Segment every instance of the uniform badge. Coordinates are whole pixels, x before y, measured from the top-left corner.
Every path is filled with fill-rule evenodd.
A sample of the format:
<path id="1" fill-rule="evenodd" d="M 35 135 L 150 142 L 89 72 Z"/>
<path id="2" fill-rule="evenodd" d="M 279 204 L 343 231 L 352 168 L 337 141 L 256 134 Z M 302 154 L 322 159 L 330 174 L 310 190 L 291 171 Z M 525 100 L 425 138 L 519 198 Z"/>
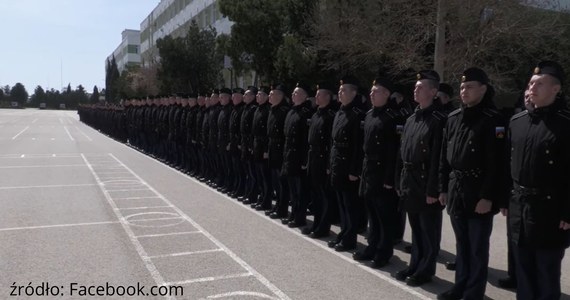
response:
<path id="1" fill-rule="evenodd" d="M 401 135 L 403 131 L 404 127 L 403 125 L 397 125 L 396 127 L 396 131 L 398 135 Z"/>
<path id="2" fill-rule="evenodd" d="M 505 135 L 505 127 L 496 127 L 495 130 L 496 138 L 503 139 Z"/>
<path id="3" fill-rule="evenodd" d="M 541 70 L 539 69 L 541 68 L 537 67 L 534 69 L 534 74 L 539 74 Z"/>

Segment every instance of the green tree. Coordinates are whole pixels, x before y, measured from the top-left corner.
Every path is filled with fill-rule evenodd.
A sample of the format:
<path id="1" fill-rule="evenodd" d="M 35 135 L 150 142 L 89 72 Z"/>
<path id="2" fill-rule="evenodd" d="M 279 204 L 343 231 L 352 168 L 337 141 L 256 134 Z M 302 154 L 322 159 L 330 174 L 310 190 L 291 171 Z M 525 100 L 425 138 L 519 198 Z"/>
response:
<path id="1" fill-rule="evenodd" d="M 161 83 L 161 90 L 163 93 L 186 92 L 197 92 L 203 90 L 208 90 L 219 84 L 222 58 L 220 54 L 216 52 L 216 32 L 214 28 L 200 29 L 196 22 L 192 22 L 185 37 L 172 38 L 171 36 L 167 36 L 157 41 L 157 46 L 161 59 L 160 66 L 157 76 Z"/>
<path id="2" fill-rule="evenodd" d="M 27 101 L 28 99 L 28 93 L 25 88 L 24 85 L 18 82 L 14 85 L 10 91 L 10 97 L 11 101 L 15 101 L 18 102 L 19 107 L 23 107 Z"/>
<path id="3" fill-rule="evenodd" d="M 0 89 L 0 101 L 2 101 L 5 95 L 4 96 L 4 92 L 3 89 Z"/>
<path id="4" fill-rule="evenodd" d="M 72 108 L 73 107 L 77 107 L 78 104 L 83 104 L 88 103 L 89 99 L 85 90 L 83 86 L 82 85 L 78 85 L 75 90 L 75 91 L 72 92 L 73 96 Z"/>
<path id="5" fill-rule="evenodd" d="M 114 102 L 118 100 L 118 94 L 117 87 L 120 75 L 116 61 L 113 54 L 111 61 L 107 60 L 106 73 L 106 77 L 105 81 L 106 85 L 105 88 L 107 92 L 105 94 L 105 100 L 108 102 Z"/>
<path id="6" fill-rule="evenodd" d="M 99 92 L 97 86 L 94 86 L 93 91 L 89 99 L 89 101 L 91 104 L 95 104 L 98 103 L 99 99 Z"/>
<path id="7" fill-rule="evenodd" d="M 43 88 L 39 85 L 35 88 L 34 93 L 31 97 L 31 106 L 36 107 L 38 107 L 40 103 L 47 101 L 46 100 L 46 93 Z"/>

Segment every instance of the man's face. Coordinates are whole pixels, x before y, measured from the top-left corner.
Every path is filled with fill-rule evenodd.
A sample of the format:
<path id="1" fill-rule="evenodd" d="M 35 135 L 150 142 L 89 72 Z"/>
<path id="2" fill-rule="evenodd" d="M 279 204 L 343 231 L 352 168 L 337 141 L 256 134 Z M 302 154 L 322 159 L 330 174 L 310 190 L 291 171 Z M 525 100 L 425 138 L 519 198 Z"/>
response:
<path id="1" fill-rule="evenodd" d="M 301 88 L 297 87 L 296 87 L 292 94 L 292 101 L 294 106 L 300 105 L 301 104 L 306 100 L 308 96 L 305 90 Z"/>
<path id="2" fill-rule="evenodd" d="M 422 104 L 430 104 L 433 99 L 437 93 L 437 88 L 432 87 L 429 82 L 426 81 L 428 80 L 418 80 L 416 83 L 414 91 L 414 98 L 415 102 Z"/>
<path id="3" fill-rule="evenodd" d="M 257 103 L 260 105 L 266 103 L 268 99 L 269 95 L 262 91 L 258 91 L 257 95 L 256 96 Z"/>
<path id="4" fill-rule="evenodd" d="M 212 94 L 210 98 L 210 103 L 211 105 L 215 105 L 215 104 L 219 103 L 219 95 L 217 94 Z"/>
<path id="5" fill-rule="evenodd" d="M 533 75 L 530 81 L 528 86 L 529 94 L 530 101 L 537 107 L 542 107 L 547 106 L 553 103 L 561 89 L 560 85 L 555 78 L 550 75 L 544 74 L 538 75 Z"/>
<path id="6" fill-rule="evenodd" d="M 272 90 L 269 95 L 269 101 L 271 105 L 278 105 L 282 100 L 284 96 L 283 92 L 282 92 L 279 90 Z"/>
<path id="7" fill-rule="evenodd" d="M 199 96 L 197 99 L 197 101 L 198 105 L 203 106 L 205 104 L 205 100 L 206 100 L 204 96 Z"/>
<path id="8" fill-rule="evenodd" d="M 233 93 L 231 97 L 232 103 L 235 105 L 237 105 L 243 101 L 243 95 L 240 93 Z"/>
<path id="9" fill-rule="evenodd" d="M 188 105 L 189 102 L 187 98 L 182 98 L 180 101 L 180 105 L 183 107 L 189 106 Z"/>
<path id="10" fill-rule="evenodd" d="M 381 107 L 387 104 L 390 95 L 390 91 L 384 87 L 379 85 L 376 85 L 371 88 L 370 94 L 371 104 L 375 107 Z"/>
<path id="11" fill-rule="evenodd" d="M 356 89 L 353 87 L 346 84 L 344 84 L 340 86 L 338 94 L 339 100 L 340 101 L 342 105 L 346 105 L 352 102 L 355 97 L 357 93 Z"/>
<path id="12" fill-rule="evenodd" d="M 468 81 L 462 83 L 460 87 L 460 94 L 462 103 L 468 106 L 473 106 L 480 103 L 487 90 L 487 86 L 477 81 Z"/>
<path id="13" fill-rule="evenodd" d="M 231 98 L 231 94 L 221 93 L 219 97 L 219 100 L 222 105 L 226 105 L 229 104 Z"/>
<path id="14" fill-rule="evenodd" d="M 249 90 L 248 90 L 243 97 L 243 101 L 247 104 L 248 104 L 254 101 L 256 97 L 256 95 Z"/>
<path id="15" fill-rule="evenodd" d="M 317 106 L 322 107 L 323 107 L 327 106 L 330 102 L 331 96 L 332 96 L 328 91 L 323 89 L 318 89 L 315 96 L 315 102 Z"/>
<path id="16" fill-rule="evenodd" d="M 437 96 L 441 101 L 442 104 L 445 104 L 449 102 L 450 100 L 449 96 L 445 93 L 440 91 L 438 91 Z"/>

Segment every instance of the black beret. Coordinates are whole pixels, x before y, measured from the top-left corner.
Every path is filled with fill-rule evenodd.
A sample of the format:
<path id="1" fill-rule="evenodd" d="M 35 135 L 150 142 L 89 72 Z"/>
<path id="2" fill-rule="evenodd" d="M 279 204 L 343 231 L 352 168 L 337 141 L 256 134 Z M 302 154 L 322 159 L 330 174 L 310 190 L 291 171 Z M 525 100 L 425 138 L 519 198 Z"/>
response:
<path id="1" fill-rule="evenodd" d="M 220 92 L 220 90 L 218 89 L 213 89 L 212 94 L 219 94 Z"/>
<path id="2" fill-rule="evenodd" d="M 271 88 L 267 86 L 260 86 L 258 92 L 262 92 L 266 94 L 269 94 L 271 90 Z"/>
<path id="3" fill-rule="evenodd" d="M 253 95 L 254 93 L 254 95 L 258 93 L 258 88 L 254 86 L 248 86 L 247 91 L 245 92 L 250 91 Z"/>
<path id="4" fill-rule="evenodd" d="M 553 61 L 541 61 L 534 70 L 533 74 L 537 75 L 546 74 L 547 74 L 556 78 L 560 81 L 562 85 L 565 79 L 565 74 L 563 68 L 557 63 Z"/>
<path id="5" fill-rule="evenodd" d="M 278 90 L 282 92 L 286 95 L 288 95 L 289 94 L 287 90 L 287 87 L 285 85 L 281 84 L 276 84 L 271 86 L 271 90 Z"/>
<path id="6" fill-rule="evenodd" d="M 317 84 L 316 88 L 317 90 L 322 89 L 327 90 L 332 93 L 335 94 L 337 93 L 337 88 L 334 83 L 328 82 L 321 82 Z"/>
<path id="7" fill-rule="evenodd" d="M 357 87 L 359 86 L 358 80 L 353 76 L 347 75 L 340 80 L 339 84 L 341 85 L 345 84 L 349 84 L 353 85 Z"/>
<path id="8" fill-rule="evenodd" d="M 423 80 L 428 79 L 426 80 L 431 80 L 435 81 L 439 83 L 440 79 L 440 77 L 438 73 L 436 71 L 432 70 L 421 70 L 423 71 L 419 71 L 416 75 L 416 79 L 419 80 Z"/>
<path id="9" fill-rule="evenodd" d="M 231 96 L 232 92 L 229 88 L 224 88 L 226 87 L 222 88 L 219 91 L 220 94 L 230 94 Z"/>
<path id="10" fill-rule="evenodd" d="M 446 94 L 451 98 L 453 97 L 454 92 L 453 87 L 446 83 L 440 83 L 439 87 L 439 91 L 442 92 Z"/>
<path id="11" fill-rule="evenodd" d="M 231 91 L 234 93 L 239 93 L 243 95 L 245 93 L 244 89 L 238 87 L 236 88 L 235 88 Z"/>
<path id="12" fill-rule="evenodd" d="M 296 85 L 297 88 L 300 88 L 304 90 L 307 94 L 310 97 L 314 96 L 313 93 L 312 89 L 306 83 L 302 82 L 298 82 Z"/>
<path id="13" fill-rule="evenodd" d="M 391 81 L 385 78 L 375 78 L 372 84 L 374 86 L 378 85 L 383 87 L 390 91 L 390 93 L 394 92 L 394 86 Z"/>
<path id="14" fill-rule="evenodd" d="M 476 81 L 477 81 L 485 85 L 489 83 L 489 79 L 487 75 L 482 69 L 474 67 L 466 69 L 463 73 L 463 75 L 461 78 L 461 82 Z"/>

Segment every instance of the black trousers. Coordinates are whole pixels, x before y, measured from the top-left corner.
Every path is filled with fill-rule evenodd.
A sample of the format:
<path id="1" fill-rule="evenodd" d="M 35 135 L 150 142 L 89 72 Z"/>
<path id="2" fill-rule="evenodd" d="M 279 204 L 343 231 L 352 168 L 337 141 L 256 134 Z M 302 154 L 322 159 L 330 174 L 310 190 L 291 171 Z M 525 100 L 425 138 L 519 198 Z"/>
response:
<path id="1" fill-rule="evenodd" d="M 289 193 L 289 197 L 291 205 L 291 211 L 292 215 L 291 219 L 296 223 L 300 225 L 305 225 L 306 223 L 307 210 L 309 202 L 306 180 L 305 175 L 298 175 L 296 176 L 287 176 L 287 180 Z"/>
<path id="2" fill-rule="evenodd" d="M 359 181 L 348 182 L 347 186 L 342 189 L 336 191 L 341 225 L 341 230 L 338 235 L 337 240 L 347 247 L 351 247 L 356 245 L 358 229 L 362 221 L 361 217 L 366 214 L 363 210 L 364 206 L 361 200 L 358 196 L 358 189 Z"/>
<path id="3" fill-rule="evenodd" d="M 552 299 L 560 299 L 561 295 L 561 286 L 560 282 L 561 274 L 561 265 L 565 252 L 565 248 L 551 249 L 535 249 L 525 246 L 519 245 L 514 247 L 514 251 L 516 263 L 517 283 L 517 300 Z"/>
<path id="4" fill-rule="evenodd" d="M 335 204 L 336 204 L 335 199 L 330 195 L 330 191 L 326 190 L 330 188 L 327 183 L 322 181 L 318 182 L 312 181 L 310 188 L 310 192 L 312 203 L 312 207 L 314 215 L 314 221 L 311 230 L 312 231 L 319 234 L 325 234 L 329 233 L 331 226 Z"/>
<path id="5" fill-rule="evenodd" d="M 382 188 L 380 193 L 370 196 L 365 199 L 369 217 L 369 225 L 368 245 L 365 251 L 374 255 L 374 259 L 381 260 L 389 260 L 393 255 L 394 244 L 393 242 L 399 220 L 398 207 L 398 198 L 394 189 L 388 189 Z"/>
<path id="6" fill-rule="evenodd" d="M 281 175 L 281 169 L 271 168 L 270 173 L 271 171 L 271 185 L 275 191 L 276 197 L 277 197 L 276 204 L 274 211 L 278 213 L 279 215 L 284 217 L 287 216 L 288 209 L 289 203 L 289 197 L 287 180 Z"/>
<path id="7" fill-rule="evenodd" d="M 267 164 L 267 160 L 260 162 L 255 162 L 256 177 L 258 181 L 259 192 L 260 196 L 257 203 L 267 209 L 271 209 L 272 199 L 272 194 L 271 175 Z"/>
<path id="8" fill-rule="evenodd" d="M 451 222 L 456 238 L 456 268 L 454 289 L 458 291 L 463 291 L 463 299 L 483 299 L 485 294 L 488 270 L 489 254 L 490 237 L 493 225 L 493 215 L 489 215 L 482 217 L 471 217 L 451 216 Z"/>
<path id="9" fill-rule="evenodd" d="M 412 233 L 412 250 L 410 262 L 408 269 L 412 275 L 419 276 L 431 276 L 435 275 L 437 258 L 440 246 L 438 240 L 441 233 L 439 232 L 442 215 L 442 211 L 430 211 L 426 212 L 408 212 L 408 217 Z"/>
<path id="10" fill-rule="evenodd" d="M 243 183 L 243 196 L 255 202 L 257 201 L 257 197 L 259 194 L 257 187 L 262 184 L 257 177 L 255 164 L 251 159 L 247 159 L 243 164 L 245 166 L 246 174 Z"/>

